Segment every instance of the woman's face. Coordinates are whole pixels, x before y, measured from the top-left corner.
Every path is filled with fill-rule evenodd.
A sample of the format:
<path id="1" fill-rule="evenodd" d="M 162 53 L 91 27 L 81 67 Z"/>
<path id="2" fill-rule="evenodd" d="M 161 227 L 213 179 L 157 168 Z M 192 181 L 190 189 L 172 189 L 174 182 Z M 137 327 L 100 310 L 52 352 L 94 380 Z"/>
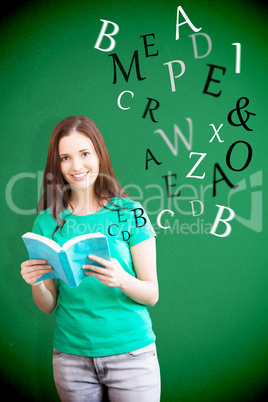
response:
<path id="1" fill-rule="evenodd" d="M 61 171 L 64 178 L 72 187 L 83 190 L 93 185 L 99 173 L 99 160 L 91 140 L 84 134 L 77 132 L 72 132 L 70 135 L 62 137 L 59 143 L 59 151 Z"/>

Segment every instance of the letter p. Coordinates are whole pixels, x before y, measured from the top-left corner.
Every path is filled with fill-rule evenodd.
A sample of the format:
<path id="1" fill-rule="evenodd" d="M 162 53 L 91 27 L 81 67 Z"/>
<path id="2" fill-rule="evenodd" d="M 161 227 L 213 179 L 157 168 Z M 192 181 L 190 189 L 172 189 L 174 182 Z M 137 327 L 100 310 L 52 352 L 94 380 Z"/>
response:
<path id="1" fill-rule="evenodd" d="M 167 65 L 169 70 L 170 79 L 172 92 L 175 92 L 176 90 L 175 83 L 175 79 L 180 77 L 184 74 L 185 70 L 185 65 L 183 61 L 179 60 L 174 60 L 163 64 L 166 65 Z M 174 76 L 173 68 L 172 64 L 174 63 L 179 63 L 181 68 L 181 71 L 179 75 Z"/>
<path id="2" fill-rule="evenodd" d="M 103 25 L 97 40 L 94 47 L 95 48 L 102 51 L 107 52 L 113 50 L 116 44 L 115 40 L 111 37 L 117 34 L 119 30 L 119 26 L 115 23 L 107 20 L 101 20 L 103 19 L 99 20 L 103 22 Z M 110 46 L 107 48 L 106 49 L 100 48 L 100 45 L 104 36 L 108 37 L 110 40 Z M 114 27 L 114 31 L 109 34 L 105 33 L 108 24 L 112 24 Z"/>

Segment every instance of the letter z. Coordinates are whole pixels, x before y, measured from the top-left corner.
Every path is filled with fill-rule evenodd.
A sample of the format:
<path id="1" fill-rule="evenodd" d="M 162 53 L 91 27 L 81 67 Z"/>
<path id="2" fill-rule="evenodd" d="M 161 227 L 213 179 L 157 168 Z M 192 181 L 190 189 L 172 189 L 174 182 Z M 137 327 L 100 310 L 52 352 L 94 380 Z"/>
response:
<path id="1" fill-rule="evenodd" d="M 192 155 L 201 155 L 200 157 L 194 166 L 187 175 L 186 177 L 193 178 L 203 179 L 205 177 L 205 173 L 201 176 L 192 176 L 192 174 L 196 169 L 197 167 L 205 157 L 207 154 L 208 153 L 203 153 L 191 152 L 189 156 L 190 159 Z"/>

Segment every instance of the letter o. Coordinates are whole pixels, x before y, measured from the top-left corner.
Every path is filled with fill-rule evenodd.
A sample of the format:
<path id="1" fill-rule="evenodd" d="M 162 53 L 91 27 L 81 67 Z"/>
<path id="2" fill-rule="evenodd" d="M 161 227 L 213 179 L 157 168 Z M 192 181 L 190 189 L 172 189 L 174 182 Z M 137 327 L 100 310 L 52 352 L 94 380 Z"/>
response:
<path id="1" fill-rule="evenodd" d="M 233 143 L 228 150 L 226 157 L 226 163 L 229 168 L 234 171 L 241 171 L 245 169 L 250 163 L 252 158 L 252 154 L 253 152 L 251 146 L 247 142 L 243 141 L 237 141 Z M 238 169 L 236 169 L 231 166 L 230 159 L 232 151 L 236 144 L 238 144 L 239 143 L 243 143 L 247 146 L 248 150 L 248 156 L 246 162 L 242 168 Z"/>

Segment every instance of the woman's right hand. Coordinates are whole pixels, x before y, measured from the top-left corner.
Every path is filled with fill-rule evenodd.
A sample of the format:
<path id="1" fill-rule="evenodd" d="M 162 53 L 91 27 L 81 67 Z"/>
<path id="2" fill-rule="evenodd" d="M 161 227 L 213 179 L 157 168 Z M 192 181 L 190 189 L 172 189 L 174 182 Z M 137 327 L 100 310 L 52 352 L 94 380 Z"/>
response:
<path id="1" fill-rule="evenodd" d="M 52 265 L 48 265 L 46 261 L 44 260 L 35 259 L 31 259 L 26 261 L 21 264 L 21 274 L 24 280 L 30 285 L 35 285 L 35 282 L 45 274 L 53 271 Z"/>

